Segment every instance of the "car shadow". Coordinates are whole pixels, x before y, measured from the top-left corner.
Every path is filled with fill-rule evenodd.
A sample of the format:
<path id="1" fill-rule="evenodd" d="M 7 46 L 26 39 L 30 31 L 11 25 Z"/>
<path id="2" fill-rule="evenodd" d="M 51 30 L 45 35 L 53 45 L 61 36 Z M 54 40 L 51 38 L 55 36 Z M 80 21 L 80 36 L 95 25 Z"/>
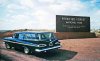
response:
<path id="1" fill-rule="evenodd" d="M 7 56 L 3 54 L 0 54 L 0 61 L 13 61 L 13 59 L 12 58 Z"/>
<path id="2" fill-rule="evenodd" d="M 56 60 L 63 61 L 72 59 L 77 53 L 78 52 L 66 50 L 60 49 L 56 50 L 55 50 L 47 52 L 36 53 L 36 52 L 32 54 L 35 55 L 37 57 L 42 58 L 48 60 Z"/>
<path id="3" fill-rule="evenodd" d="M 74 51 L 66 50 L 62 49 L 58 49 L 56 50 L 52 50 L 47 52 L 43 52 L 37 53 L 39 52 L 34 52 L 28 55 L 33 55 L 40 58 L 47 60 L 54 60 L 63 61 L 72 59 L 72 58 L 78 54 L 78 52 Z M 24 51 L 21 50 L 16 50 L 22 52 Z"/>

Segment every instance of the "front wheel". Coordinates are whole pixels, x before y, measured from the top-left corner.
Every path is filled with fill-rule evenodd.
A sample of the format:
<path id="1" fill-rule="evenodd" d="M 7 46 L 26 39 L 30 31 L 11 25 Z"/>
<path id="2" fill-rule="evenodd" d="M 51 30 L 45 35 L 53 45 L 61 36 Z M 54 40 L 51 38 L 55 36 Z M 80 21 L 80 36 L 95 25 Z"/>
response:
<path id="1" fill-rule="evenodd" d="M 28 47 L 24 47 L 24 53 L 27 54 L 31 53 L 30 49 Z"/>
<path id="2" fill-rule="evenodd" d="M 12 47 L 10 44 L 6 43 L 5 44 L 5 45 L 7 49 L 11 49 Z"/>

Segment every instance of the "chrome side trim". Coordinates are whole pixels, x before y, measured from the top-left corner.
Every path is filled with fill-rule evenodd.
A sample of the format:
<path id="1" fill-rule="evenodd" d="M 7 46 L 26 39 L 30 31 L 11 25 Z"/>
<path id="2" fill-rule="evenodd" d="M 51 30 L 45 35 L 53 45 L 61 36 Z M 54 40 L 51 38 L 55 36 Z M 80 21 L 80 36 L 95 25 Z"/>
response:
<path id="1" fill-rule="evenodd" d="M 53 49 L 60 48 L 62 46 L 57 46 L 53 47 L 44 49 L 35 49 L 36 52 L 40 52 Z"/>
<path id="2" fill-rule="evenodd" d="M 3 41 L 5 42 L 9 42 L 19 44 L 30 46 L 35 46 L 37 45 L 33 45 L 25 44 L 20 42 L 16 42 L 10 41 L 6 40 L 8 41 Z"/>

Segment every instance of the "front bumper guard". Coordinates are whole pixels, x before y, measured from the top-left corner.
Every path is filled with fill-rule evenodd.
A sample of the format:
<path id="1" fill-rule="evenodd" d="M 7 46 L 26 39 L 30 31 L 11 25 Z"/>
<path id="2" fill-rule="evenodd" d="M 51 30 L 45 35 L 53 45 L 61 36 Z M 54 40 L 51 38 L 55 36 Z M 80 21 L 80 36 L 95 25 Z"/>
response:
<path id="1" fill-rule="evenodd" d="M 42 49 L 35 49 L 36 52 L 40 52 L 49 50 L 59 48 L 62 46 L 56 46 L 54 47 Z"/>

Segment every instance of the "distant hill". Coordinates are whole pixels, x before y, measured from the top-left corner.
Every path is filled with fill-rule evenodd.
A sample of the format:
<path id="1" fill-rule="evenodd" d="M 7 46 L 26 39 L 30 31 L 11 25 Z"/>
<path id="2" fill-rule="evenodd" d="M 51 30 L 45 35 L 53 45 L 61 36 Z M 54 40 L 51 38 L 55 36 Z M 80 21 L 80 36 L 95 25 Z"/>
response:
<path id="1" fill-rule="evenodd" d="M 0 30 L 0 34 L 1 33 L 7 32 L 12 30 Z"/>
<path id="2" fill-rule="evenodd" d="M 0 30 L 0 38 L 9 37 L 11 37 L 14 33 L 14 32 L 27 31 L 44 31 L 51 32 L 55 32 L 55 30 L 51 30 L 41 29 L 19 29 L 15 30 Z"/>

